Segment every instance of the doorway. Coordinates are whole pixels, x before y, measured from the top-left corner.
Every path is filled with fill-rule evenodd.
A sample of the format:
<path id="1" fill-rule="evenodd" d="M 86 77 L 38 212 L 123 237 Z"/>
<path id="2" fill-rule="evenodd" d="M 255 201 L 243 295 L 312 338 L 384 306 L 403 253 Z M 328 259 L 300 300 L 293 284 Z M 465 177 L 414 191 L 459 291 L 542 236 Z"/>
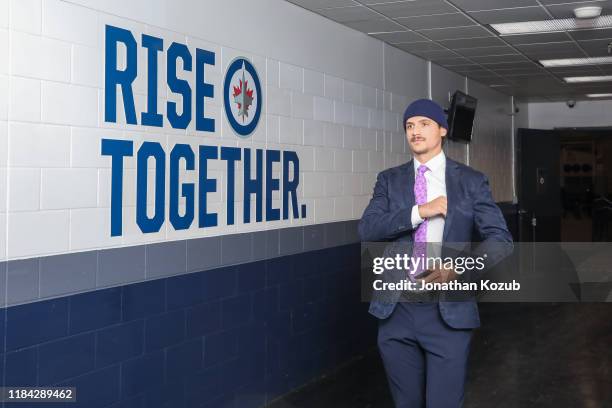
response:
<path id="1" fill-rule="evenodd" d="M 553 130 L 518 129 L 517 136 L 517 189 L 519 209 L 519 242 L 559 242 L 561 238 L 561 196 L 559 163 L 560 159 L 560 140 L 559 133 Z"/>
<path id="2" fill-rule="evenodd" d="M 562 204 L 561 230 L 562 240 L 569 242 L 596 242 L 611 241 L 612 203 L 612 130 L 595 130 L 565 129 L 560 131 L 561 157 L 560 164 L 561 168 Z"/>
<path id="3" fill-rule="evenodd" d="M 549 130 L 517 129 L 517 191 L 519 203 L 519 238 L 523 242 L 603 242 L 612 240 L 612 129 L 587 129 L 574 128 Z"/>

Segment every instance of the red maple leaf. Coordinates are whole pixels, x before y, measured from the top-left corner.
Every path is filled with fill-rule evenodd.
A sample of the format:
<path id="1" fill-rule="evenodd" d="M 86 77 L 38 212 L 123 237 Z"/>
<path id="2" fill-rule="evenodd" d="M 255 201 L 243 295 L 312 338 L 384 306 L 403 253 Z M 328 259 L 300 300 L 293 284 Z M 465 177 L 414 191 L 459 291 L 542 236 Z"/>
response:
<path id="1" fill-rule="evenodd" d="M 234 98 L 242 93 L 242 81 L 240 80 L 239 79 L 240 85 L 239 87 L 233 86 L 233 91 L 234 89 L 233 96 Z M 238 103 L 238 109 L 242 108 L 241 107 L 241 105 L 242 104 Z M 249 82 L 247 81 L 246 81 L 244 82 Z"/>
<path id="2" fill-rule="evenodd" d="M 235 97 L 241 94 L 243 89 L 243 85 L 242 80 L 239 80 L 240 85 L 239 87 L 233 86 L 233 95 L 231 96 Z M 248 89 L 248 79 L 244 84 L 244 88 L 246 88 L 246 93 L 249 97 L 253 98 L 253 89 Z M 241 104 L 237 103 L 239 109 L 241 108 Z"/>

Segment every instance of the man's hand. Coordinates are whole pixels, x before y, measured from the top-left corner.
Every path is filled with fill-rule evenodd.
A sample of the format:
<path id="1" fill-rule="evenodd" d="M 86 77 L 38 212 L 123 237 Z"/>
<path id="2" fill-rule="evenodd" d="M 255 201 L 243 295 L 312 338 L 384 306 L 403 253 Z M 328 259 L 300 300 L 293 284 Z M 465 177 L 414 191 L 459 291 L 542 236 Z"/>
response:
<path id="1" fill-rule="evenodd" d="M 444 268 L 438 269 L 432 269 L 430 274 L 428 274 L 425 278 L 421 279 L 426 283 L 434 282 L 441 283 L 453 281 L 457 279 L 458 275 L 452 268 L 448 268 Z"/>
<path id="2" fill-rule="evenodd" d="M 425 204 L 419 205 L 418 208 L 419 216 L 423 219 L 433 217 L 439 214 L 446 216 L 447 212 L 447 200 L 446 196 L 440 196 Z"/>

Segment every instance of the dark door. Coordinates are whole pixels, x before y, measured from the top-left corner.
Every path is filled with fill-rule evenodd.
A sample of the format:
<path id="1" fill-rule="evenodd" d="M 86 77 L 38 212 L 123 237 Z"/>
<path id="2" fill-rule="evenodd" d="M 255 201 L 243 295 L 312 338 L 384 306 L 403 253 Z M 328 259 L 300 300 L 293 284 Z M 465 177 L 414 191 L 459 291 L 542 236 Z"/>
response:
<path id="1" fill-rule="evenodd" d="M 517 138 L 517 173 L 519 209 L 519 240 L 523 242 L 559 242 L 561 235 L 561 212 L 560 159 L 560 137 L 558 132 L 552 130 L 518 129 Z"/>

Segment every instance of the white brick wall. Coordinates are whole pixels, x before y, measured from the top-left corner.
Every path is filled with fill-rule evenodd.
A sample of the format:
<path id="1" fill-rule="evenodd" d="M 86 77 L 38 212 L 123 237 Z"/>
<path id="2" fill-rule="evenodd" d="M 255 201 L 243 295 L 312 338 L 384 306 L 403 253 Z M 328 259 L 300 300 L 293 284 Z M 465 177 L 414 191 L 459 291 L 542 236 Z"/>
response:
<path id="1" fill-rule="evenodd" d="M 7 256 L 11 258 L 15 258 L 65 252 L 69 250 L 70 210 L 57 210 L 53 211 L 8 212 L 8 229 Z"/>
<path id="2" fill-rule="evenodd" d="M 308 119 L 313 119 L 314 113 L 313 104 L 314 106 L 313 98 L 312 96 L 301 92 L 293 92 L 291 102 L 292 100 L 292 116 L 299 118 Z"/>
<path id="3" fill-rule="evenodd" d="M 9 124 L 9 138 L 10 148 L 8 154 L 9 165 L 17 167 L 21 166 L 32 167 L 69 167 L 70 159 L 70 128 L 65 126 L 56 126 L 40 124 L 28 124 L 15 122 Z"/>
<path id="4" fill-rule="evenodd" d="M 334 101 L 334 122 L 345 125 L 353 125 L 352 114 L 352 104 L 346 103 L 339 101 Z"/>
<path id="5" fill-rule="evenodd" d="M 56 81 L 70 82 L 71 45 L 68 43 L 49 38 L 29 34 L 13 30 L 11 36 L 10 45 L 11 49 L 10 60 L 11 73 L 14 75 Z"/>
<path id="6" fill-rule="evenodd" d="M 327 98 L 314 96 L 314 119 L 317 120 L 329 122 L 332 122 L 334 118 L 334 108 L 333 101 Z"/>
<path id="7" fill-rule="evenodd" d="M 335 77 L 331 75 L 325 75 L 324 82 L 324 95 L 329 98 L 339 100 L 343 100 L 343 79 Z"/>
<path id="8" fill-rule="evenodd" d="M 4 28 L 8 27 L 9 15 L 9 0 L 0 0 L 0 27 Z"/>
<path id="9" fill-rule="evenodd" d="M 245 28 L 228 26 L 223 36 L 207 35 L 206 27 L 187 25 L 182 31 L 155 2 L 144 12 L 130 2 L 99 3 L 82 0 L 0 0 L 0 260 L 159 241 L 359 218 L 369 200 L 377 172 L 409 160 L 399 118 L 410 97 L 383 87 L 384 72 L 364 72 L 344 64 L 344 56 L 334 62 L 304 45 L 297 53 L 288 52 L 281 36 L 295 33 L 276 32 L 269 42 L 255 46 Z M 110 237 L 110 210 L 111 160 L 100 153 L 102 138 L 134 140 L 134 156 L 144 140 L 159 141 L 167 152 L 176 143 L 189 143 L 196 155 L 199 144 L 207 144 L 296 151 L 300 159 L 300 204 L 307 204 L 308 219 L 242 225 L 242 163 L 236 167 L 236 226 L 226 226 L 225 163 L 209 162 L 210 177 L 217 178 L 217 192 L 208 194 L 209 211 L 217 211 L 220 226 L 208 229 L 197 228 L 197 216 L 189 231 L 174 231 L 167 218 L 159 233 L 142 234 L 135 223 L 136 157 L 124 159 L 123 237 Z M 172 129 L 165 114 L 167 101 L 183 102 L 181 97 L 170 92 L 166 84 L 166 52 L 158 54 L 158 111 L 164 115 L 163 128 L 126 125 L 120 90 L 118 94 L 118 124 L 104 122 L 104 24 L 110 24 L 131 30 L 138 44 L 138 76 L 134 84 L 137 119 L 146 107 L 146 52 L 140 45 L 142 32 L 164 38 L 164 51 L 173 40 L 187 45 L 193 53 L 196 46 L 216 52 L 216 66 L 206 66 L 206 81 L 215 85 L 215 99 L 206 98 L 206 116 L 216 119 L 215 133 L 196 132 L 193 119 L 187 130 Z M 245 56 L 253 62 L 261 78 L 264 100 L 261 119 L 255 133 L 248 140 L 238 139 L 227 124 L 222 105 L 222 81 L 227 63 L 237 56 Z M 383 58 L 382 48 L 368 41 L 359 57 L 363 63 L 373 55 Z M 148 214 L 153 214 L 154 166 L 148 163 Z M 194 182 L 197 211 L 197 159 L 195 171 L 180 170 L 180 182 Z M 316 44 L 330 40 L 326 34 L 310 30 L 304 40 Z M 228 2 L 210 1 L 207 8 L 237 8 Z M 270 12 L 261 24 L 265 32 L 268 23 L 283 17 Z M 412 78 L 416 85 L 397 89 L 426 88 L 425 78 Z M 196 72 L 182 72 L 179 65 L 179 75 L 193 84 Z M 280 207 L 280 192 L 274 192 L 275 206 Z M 274 166 L 275 177 L 280 176 L 280 164 Z M 190 7 L 188 2 L 177 3 L 175 7 Z M 124 64 L 125 57 L 119 52 L 119 64 Z M 393 64 L 393 58 L 388 56 L 384 64 Z M 167 158 L 166 192 L 169 187 Z M 235 48 L 244 42 L 245 51 Z M 195 96 L 191 111 L 195 114 Z M 264 48 L 271 55 L 261 55 Z"/>
<path id="10" fill-rule="evenodd" d="M 71 81 L 76 84 L 90 86 L 100 88 L 103 83 L 103 71 L 102 62 L 103 58 L 98 49 L 98 48 L 91 47 L 75 44 L 72 48 L 72 72 Z M 162 68 L 158 74 L 162 79 L 165 75 L 165 67 L 163 64 L 158 68 Z M 163 92 L 157 92 L 164 95 L 166 90 L 164 85 Z"/>
<path id="11" fill-rule="evenodd" d="M 34 34 L 41 34 L 42 8 L 41 4 L 42 0 L 10 0 L 10 18 L 12 29 L 28 32 Z"/>
<path id="12" fill-rule="evenodd" d="M 307 69 L 304 69 L 304 93 L 320 96 L 324 96 L 324 77 L 323 73 L 322 73 Z"/>
<path id="13" fill-rule="evenodd" d="M 98 174 L 97 169 L 43 169 L 41 181 L 41 209 L 49 209 L 80 208 L 95 207 L 97 204 L 97 184 Z"/>
<path id="14" fill-rule="evenodd" d="M 20 77 L 16 77 L 11 80 L 10 101 L 10 106 L 9 119 L 16 121 L 39 122 L 41 118 L 41 81 L 37 79 L 24 78 Z"/>
<path id="15" fill-rule="evenodd" d="M 8 189 L 8 199 L 9 197 L 8 207 L 9 211 L 38 211 L 40 208 L 41 170 L 37 168 L 14 168 L 9 172 Z"/>
<path id="16" fill-rule="evenodd" d="M 98 13 L 87 8 L 74 5 L 65 1 L 57 0 L 43 0 L 43 17 L 42 21 L 43 35 L 65 41 L 94 47 L 98 47 Z M 70 24 L 66 24 L 69 17 Z"/>
<path id="17" fill-rule="evenodd" d="M 91 127 L 97 126 L 98 120 L 98 91 L 94 88 L 76 85 L 72 85 L 43 81 L 42 88 L 42 122 Z M 73 102 L 78 100 L 78 104 Z"/>
<path id="18" fill-rule="evenodd" d="M 279 87 L 300 92 L 303 90 L 303 79 L 302 68 L 294 66 L 293 65 L 281 62 L 279 70 Z"/>
<path id="19" fill-rule="evenodd" d="M 0 75 L 0 120 L 8 120 L 9 102 L 9 80 L 7 76 Z"/>

